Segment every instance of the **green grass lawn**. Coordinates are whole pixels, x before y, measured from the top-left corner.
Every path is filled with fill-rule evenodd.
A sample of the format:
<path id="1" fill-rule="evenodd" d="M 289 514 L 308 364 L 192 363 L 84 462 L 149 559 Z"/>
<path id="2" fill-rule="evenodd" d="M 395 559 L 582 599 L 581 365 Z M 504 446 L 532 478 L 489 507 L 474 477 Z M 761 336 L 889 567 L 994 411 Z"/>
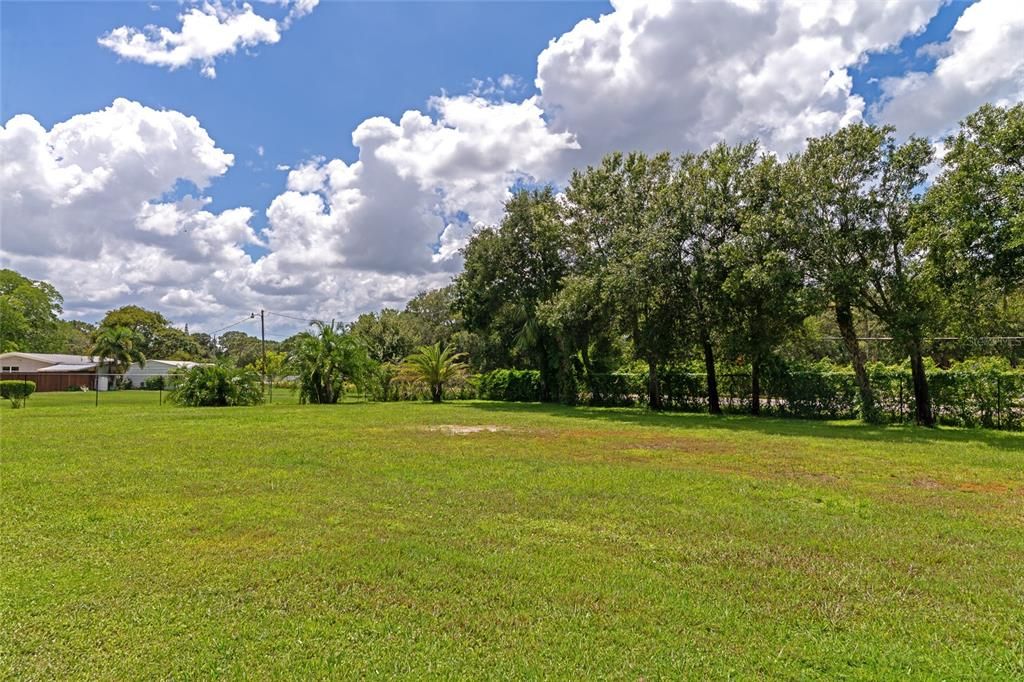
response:
<path id="1" fill-rule="evenodd" d="M 257 408 L 185 409 L 160 404 L 154 392 L 104 394 L 97 409 L 88 394 L 39 394 L 22 410 L 0 409 L 0 675 L 20 679 L 249 677 L 566 678 L 1024 678 L 1024 435 L 947 429 L 875 428 L 852 424 L 645 414 L 637 411 L 487 403 L 276 405 Z"/>

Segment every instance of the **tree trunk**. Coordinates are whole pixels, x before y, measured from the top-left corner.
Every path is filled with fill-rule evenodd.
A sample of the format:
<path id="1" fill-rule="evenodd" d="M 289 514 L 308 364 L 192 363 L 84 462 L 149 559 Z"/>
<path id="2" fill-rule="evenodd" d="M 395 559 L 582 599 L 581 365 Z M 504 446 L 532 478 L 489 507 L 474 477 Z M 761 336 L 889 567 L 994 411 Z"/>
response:
<path id="1" fill-rule="evenodd" d="M 431 395 L 433 403 L 442 403 L 443 385 L 438 383 L 431 386 Z"/>
<path id="2" fill-rule="evenodd" d="M 912 343 L 910 354 L 915 402 L 915 420 L 918 425 L 930 427 L 935 426 L 935 419 L 932 411 L 920 340 L 916 340 Z"/>
<path id="3" fill-rule="evenodd" d="M 648 383 L 649 405 L 650 409 L 655 410 L 662 409 L 660 386 L 658 375 L 657 362 L 652 359 L 648 359 L 649 371 L 649 379 Z"/>
<path id="4" fill-rule="evenodd" d="M 590 404 L 602 404 L 602 397 L 598 388 L 594 380 L 593 371 L 590 360 L 589 353 L 589 343 L 585 342 L 582 346 L 580 351 L 581 359 L 585 371 L 587 386 L 590 392 Z"/>
<path id="5" fill-rule="evenodd" d="M 701 341 L 705 363 L 707 382 L 708 404 L 709 414 L 720 415 L 722 412 L 720 405 L 716 371 L 714 357 L 714 350 L 706 329 L 701 329 Z"/>
<path id="6" fill-rule="evenodd" d="M 851 359 L 855 374 L 855 379 L 858 386 L 862 419 L 870 423 L 877 423 L 880 419 L 873 393 L 866 370 L 866 359 L 863 350 L 860 346 L 853 320 L 851 305 L 844 301 L 837 301 L 835 307 L 836 321 L 846 349 Z"/>
<path id="7" fill-rule="evenodd" d="M 757 416 L 761 415 L 760 400 L 760 360 L 756 358 L 752 360 L 751 375 L 751 395 L 752 401 L 750 410 L 752 415 Z"/>

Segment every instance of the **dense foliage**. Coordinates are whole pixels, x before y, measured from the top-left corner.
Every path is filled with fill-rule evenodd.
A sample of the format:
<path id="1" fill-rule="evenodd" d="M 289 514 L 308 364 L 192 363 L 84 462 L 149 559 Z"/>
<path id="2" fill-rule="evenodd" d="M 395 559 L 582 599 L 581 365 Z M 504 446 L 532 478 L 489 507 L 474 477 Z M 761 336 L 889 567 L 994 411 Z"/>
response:
<path id="1" fill-rule="evenodd" d="M 477 389 L 478 397 L 482 399 L 517 402 L 527 402 L 540 401 L 542 397 L 542 385 L 539 371 L 533 370 L 500 369 L 482 374 L 477 380 Z"/>
<path id="2" fill-rule="evenodd" d="M 31 280 L 12 270 L 4 269 L 0 271 L 0 352 L 14 351 L 35 352 L 53 352 L 61 350 L 64 342 L 59 316 L 62 311 L 63 298 L 52 285 L 46 282 Z"/>
<path id="3" fill-rule="evenodd" d="M 1024 336 L 1024 223 L 1021 210 L 1024 191 L 1024 103 L 1011 108 L 985 107 L 965 120 L 959 132 L 948 139 L 939 175 L 927 183 L 934 159 L 931 145 L 920 137 L 898 138 L 894 128 L 857 124 L 809 141 L 804 152 L 781 160 L 751 142 L 680 155 L 610 154 L 598 165 L 574 172 L 562 197 L 549 190 L 522 190 L 509 199 L 500 228 L 478 231 L 465 248 L 465 269 L 455 282 L 455 306 L 467 329 L 479 339 L 478 371 L 510 366 L 538 371 L 542 400 L 614 402 L 625 393 L 644 393 L 643 402 L 655 409 L 670 406 L 682 365 L 689 368 L 684 401 L 717 413 L 724 408 L 719 374 L 723 367 L 743 368 L 725 378 L 729 392 L 742 383 L 744 409 L 758 415 L 765 400 L 776 413 L 781 399 L 787 413 L 819 416 L 856 414 L 871 422 L 891 417 L 867 367 L 873 359 L 906 364 L 908 399 L 903 402 L 918 424 L 930 425 L 947 416 L 948 390 L 939 370 L 983 352 L 1018 363 L 1021 351 L 1012 344 L 992 349 L 990 337 Z M 839 361 L 850 370 L 802 374 L 795 367 L 821 360 Z M 886 334 L 885 349 L 872 348 L 860 337 Z M 643 389 L 627 383 L 642 375 Z M 857 409 L 848 409 L 852 390 Z"/>
<path id="4" fill-rule="evenodd" d="M 299 336 L 291 363 L 297 371 L 299 380 L 299 399 L 301 403 L 335 404 L 344 396 L 346 381 L 358 387 L 364 387 L 372 373 L 373 365 L 363 345 L 351 334 L 345 333 L 344 327 L 333 322 L 329 323 L 316 321 L 313 332 L 305 332 Z"/>
<path id="5" fill-rule="evenodd" d="M 945 370 L 928 363 L 932 405 L 938 422 L 949 425 L 1019 429 L 1024 427 L 1024 370 L 1012 370 L 1004 359 L 980 358 L 953 364 Z M 777 360 L 763 370 L 761 378 L 764 393 L 767 397 L 761 408 L 763 413 L 778 416 L 831 419 L 857 418 L 860 407 L 859 384 L 851 367 L 834 364 L 827 360 L 811 363 L 788 363 Z M 908 363 L 901 365 L 866 363 L 867 383 L 874 396 L 877 421 L 902 422 L 913 419 L 916 411 L 912 372 Z M 671 364 L 661 369 L 659 382 L 660 404 L 665 408 L 698 411 L 707 409 L 707 376 L 701 367 Z M 581 396 L 589 404 L 612 406 L 648 405 L 646 372 L 620 372 L 598 376 L 601 394 Z M 719 394 L 722 410 L 730 412 L 750 412 L 752 372 L 749 366 L 718 367 Z M 484 396 L 482 381 L 480 397 L 499 400 L 519 400 L 493 391 Z"/>
<path id="6" fill-rule="evenodd" d="M 200 365 L 184 370 L 174 372 L 172 376 L 173 387 L 169 395 L 171 401 L 179 405 L 193 407 L 248 406 L 263 403 L 263 394 L 259 375 L 252 370 L 234 368 L 221 364 Z"/>
<path id="7" fill-rule="evenodd" d="M 425 388 L 434 404 L 442 402 L 445 388 L 456 386 L 465 381 L 467 368 L 464 362 L 465 354 L 457 352 L 450 346 L 443 346 L 439 342 L 432 345 L 420 347 L 406 358 L 399 370 L 399 379 L 404 383 Z"/>

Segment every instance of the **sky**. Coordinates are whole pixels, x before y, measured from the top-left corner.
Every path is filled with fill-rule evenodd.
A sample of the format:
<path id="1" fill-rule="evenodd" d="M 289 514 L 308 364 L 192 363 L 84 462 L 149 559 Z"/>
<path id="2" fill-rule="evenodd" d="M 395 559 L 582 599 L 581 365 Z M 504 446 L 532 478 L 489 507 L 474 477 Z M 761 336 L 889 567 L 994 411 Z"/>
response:
<path id="1" fill-rule="evenodd" d="M 306 0 L 241 3 L 209 2 L 0 2 L 0 265 L 55 284 L 65 297 L 65 317 L 95 321 L 111 308 L 131 303 L 158 310 L 194 331 L 212 331 L 262 308 L 279 314 L 268 318 L 270 336 L 287 336 L 312 318 L 348 321 L 363 312 L 400 306 L 421 290 L 446 285 L 462 266 L 459 250 L 479 226 L 497 224 L 510 189 L 524 183 L 563 185 L 572 169 L 592 164 L 612 150 L 680 153 L 757 137 L 770 154 L 798 153 L 806 139 L 857 121 L 894 125 L 901 136 L 920 134 L 940 143 L 964 116 L 985 102 L 1009 105 L 1024 100 L 1024 1 L 697 0 L 586 2 L 341 2 Z"/>

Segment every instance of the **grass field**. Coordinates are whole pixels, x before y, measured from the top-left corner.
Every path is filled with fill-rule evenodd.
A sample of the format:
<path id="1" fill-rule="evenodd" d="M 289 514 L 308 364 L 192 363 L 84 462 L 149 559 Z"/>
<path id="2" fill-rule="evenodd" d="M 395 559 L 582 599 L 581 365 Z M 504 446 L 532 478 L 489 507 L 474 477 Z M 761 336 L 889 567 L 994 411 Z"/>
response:
<path id="1" fill-rule="evenodd" d="M 1024 678 L 1024 435 L 686 415 L 649 416 L 637 411 L 487 403 L 284 405 L 255 408 L 187 409 L 158 405 L 155 393 L 105 394 L 98 409 L 89 395 L 43 394 L 31 397 L 27 410 L 0 409 L 0 672 L 19 679 L 248 677 L 567 678 Z"/>

